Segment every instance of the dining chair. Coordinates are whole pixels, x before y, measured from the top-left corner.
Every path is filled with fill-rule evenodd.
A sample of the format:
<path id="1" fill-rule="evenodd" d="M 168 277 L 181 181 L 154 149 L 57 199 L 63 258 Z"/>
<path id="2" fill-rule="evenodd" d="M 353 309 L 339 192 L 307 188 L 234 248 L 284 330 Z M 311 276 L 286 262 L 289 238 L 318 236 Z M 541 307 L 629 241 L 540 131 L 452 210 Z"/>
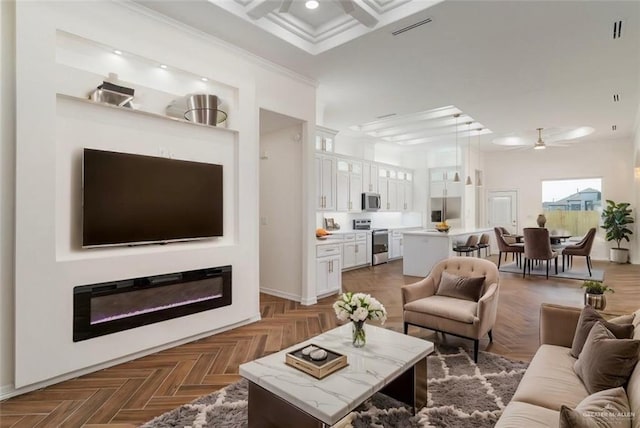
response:
<path id="1" fill-rule="evenodd" d="M 458 245 L 452 249 L 459 255 L 464 254 L 468 257 L 470 253 L 472 256 L 474 251 L 479 251 L 478 244 L 478 235 L 470 235 L 464 245 Z"/>
<path id="2" fill-rule="evenodd" d="M 509 232 L 509 230 L 504 227 L 499 227 L 495 228 L 498 229 L 501 233 L 504 239 L 507 244 L 513 244 L 517 242 L 517 238 Z"/>
<path id="3" fill-rule="evenodd" d="M 524 248 L 523 244 L 513 243 L 508 243 L 505 239 L 501 230 L 503 228 L 495 227 L 494 230 L 496 237 L 498 247 L 499 251 L 498 264 L 498 269 L 500 266 L 503 252 L 505 255 L 505 263 L 509 253 L 513 254 L 512 255 L 513 259 L 515 259 L 518 266 L 520 266 L 521 262 L 521 256 L 524 252 Z"/>
<path id="4" fill-rule="evenodd" d="M 478 247 L 478 257 L 481 257 L 481 250 L 485 248 L 485 257 L 488 257 L 490 253 L 490 238 L 489 234 L 485 233 L 482 233 L 479 240 L 477 245 Z"/>
<path id="5" fill-rule="evenodd" d="M 558 253 L 551 248 L 549 231 L 545 228 L 535 227 L 535 228 L 523 228 L 524 242 L 524 253 L 523 278 L 526 276 L 527 267 L 531 275 L 531 263 L 535 260 L 546 261 L 546 277 L 548 280 L 549 270 L 549 261 L 555 258 L 555 273 L 558 274 Z"/>
<path id="6" fill-rule="evenodd" d="M 562 250 L 562 271 L 565 272 L 565 257 L 567 260 L 567 264 L 571 267 L 573 256 L 585 256 L 588 269 L 589 276 L 592 276 L 592 264 L 590 254 L 596 234 L 596 228 L 591 228 L 585 235 L 580 242 L 573 245 L 565 246 Z"/>

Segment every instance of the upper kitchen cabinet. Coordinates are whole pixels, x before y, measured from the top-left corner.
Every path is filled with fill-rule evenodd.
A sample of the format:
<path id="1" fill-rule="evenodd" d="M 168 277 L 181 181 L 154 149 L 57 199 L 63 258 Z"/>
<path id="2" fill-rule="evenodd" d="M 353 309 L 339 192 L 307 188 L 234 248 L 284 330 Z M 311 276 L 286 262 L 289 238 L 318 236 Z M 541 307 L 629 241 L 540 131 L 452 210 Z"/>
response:
<path id="1" fill-rule="evenodd" d="M 378 166 L 378 191 L 381 197 L 381 202 L 382 210 L 391 211 L 399 211 L 399 208 L 397 199 L 398 189 L 397 170 L 381 166 Z"/>
<path id="2" fill-rule="evenodd" d="M 362 173 L 363 180 L 363 192 L 367 192 L 378 193 L 378 165 L 370 162 L 363 162 L 363 175 Z"/>
<path id="3" fill-rule="evenodd" d="M 315 150 L 321 152 L 329 152 L 333 153 L 335 150 L 335 138 L 337 131 L 331 129 L 316 125 Z"/>
<path id="4" fill-rule="evenodd" d="M 398 171 L 398 184 L 397 205 L 399 210 L 404 211 L 411 211 L 413 207 L 413 176 L 412 172 L 404 171 Z"/>
<path id="5" fill-rule="evenodd" d="M 315 157 L 316 179 L 316 209 L 321 210 L 335 210 L 336 167 L 336 162 L 335 158 L 327 156 L 317 155 Z"/>
<path id="6" fill-rule="evenodd" d="M 336 208 L 337 211 L 356 212 L 361 212 L 361 194 L 363 190 L 363 167 L 362 162 L 348 159 L 337 158 L 336 163 L 337 167 Z"/>
<path id="7" fill-rule="evenodd" d="M 460 172 L 461 181 L 457 182 L 453 181 L 457 170 L 455 167 L 445 167 L 441 168 L 432 168 L 429 170 L 430 184 L 430 197 L 461 197 L 463 188 L 462 183 L 462 175 Z"/>

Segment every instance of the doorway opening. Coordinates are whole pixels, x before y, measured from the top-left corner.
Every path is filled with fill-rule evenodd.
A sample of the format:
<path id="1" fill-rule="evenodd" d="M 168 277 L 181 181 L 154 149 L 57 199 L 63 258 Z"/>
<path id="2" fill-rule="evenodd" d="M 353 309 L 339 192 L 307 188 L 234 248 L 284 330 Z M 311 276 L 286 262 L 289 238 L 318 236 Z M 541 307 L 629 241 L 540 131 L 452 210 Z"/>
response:
<path id="1" fill-rule="evenodd" d="M 300 301 L 302 295 L 303 273 L 303 254 L 301 245 L 303 241 L 303 214 L 304 210 L 303 185 L 304 164 L 303 149 L 305 121 L 264 109 L 260 109 L 260 136 L 259 147 L 260 155 L 259 252 L 260 290 L 265 293 L 293 300 Z"/>

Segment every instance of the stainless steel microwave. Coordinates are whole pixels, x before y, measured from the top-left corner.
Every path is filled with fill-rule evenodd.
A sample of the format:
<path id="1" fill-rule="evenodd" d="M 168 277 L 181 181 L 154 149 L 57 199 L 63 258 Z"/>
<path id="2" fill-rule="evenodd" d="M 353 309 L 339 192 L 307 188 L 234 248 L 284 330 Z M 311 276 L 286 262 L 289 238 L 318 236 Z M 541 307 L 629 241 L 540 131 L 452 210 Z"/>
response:
<path id="1" fill-rule="evenodd" d="M 380 194 L 376 193 L 364 192 L 366 193 L 362 193 L 362 211 L 378 211 L 381 207 L 381 198 Z"/>

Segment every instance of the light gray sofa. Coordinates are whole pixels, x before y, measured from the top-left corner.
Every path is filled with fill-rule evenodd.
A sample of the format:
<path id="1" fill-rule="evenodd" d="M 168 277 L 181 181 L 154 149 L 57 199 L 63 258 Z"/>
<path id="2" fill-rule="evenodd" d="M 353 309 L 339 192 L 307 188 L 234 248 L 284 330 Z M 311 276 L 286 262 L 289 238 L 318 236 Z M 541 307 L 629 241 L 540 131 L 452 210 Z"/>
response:
<path id="1" fill-rule="evenodd" d="M 581 309 L 555 305 L 542 304 L 540 316 L 540 346 L 532 360 L 510 403 L 506 407 L 496 426 L 500 428 L 518 428 L 559 427 L 559 411 L 562 404 L 573 408 L 589 395 L 584 385 L 573 369 L 576 359 L 570 355 L 571 348 Z M 634 414 L 632 421 L 632 428 L 640 428 L 640 364 L 637 365 L 630 378 L 626 390 L 631 410 Z M 634 327 L 633 339 L 640 339 L 640 309 L 633 314 L 608 320 L 620 323 L 632 323 Z"/>

